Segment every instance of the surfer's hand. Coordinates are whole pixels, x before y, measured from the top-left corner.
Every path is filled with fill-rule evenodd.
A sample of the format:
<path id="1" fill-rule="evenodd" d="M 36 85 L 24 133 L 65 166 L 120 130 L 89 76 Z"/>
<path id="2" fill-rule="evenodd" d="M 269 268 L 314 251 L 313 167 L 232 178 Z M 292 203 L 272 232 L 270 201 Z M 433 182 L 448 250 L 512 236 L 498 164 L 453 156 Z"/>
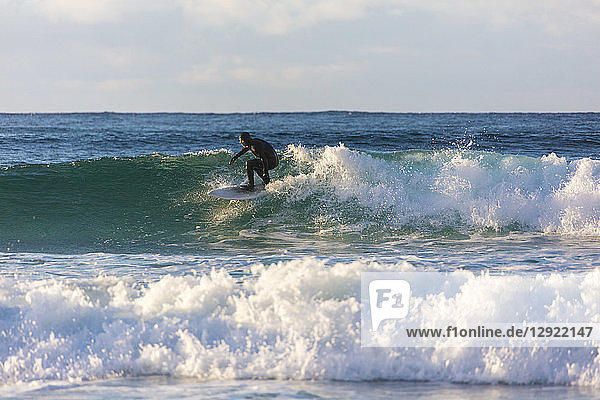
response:
<path id="1" fill-rule="evenodd" d="M 229 161 L 229 165 L 232 165 L 235 160 L 235 158 L 233 158 Z"/>

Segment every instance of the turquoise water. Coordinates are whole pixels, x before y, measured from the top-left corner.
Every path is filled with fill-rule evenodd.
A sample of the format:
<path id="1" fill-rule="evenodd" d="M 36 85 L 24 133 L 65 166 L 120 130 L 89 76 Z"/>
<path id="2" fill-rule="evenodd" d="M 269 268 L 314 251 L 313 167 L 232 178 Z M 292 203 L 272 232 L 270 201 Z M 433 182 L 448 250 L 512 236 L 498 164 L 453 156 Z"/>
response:
<path id="1" fill-rule="evenodd" d="M 23 399 L 40 396 L 61 398 L 156 397 L 182 398 L 191 393 L 203 397 L 359 398 L 422 397 L 586 398 L 599 395 L 600 367 L 597 348 L 362 349 L 360 343 L 359 285 L 362 271 L 436 270 L 490 275 L 474 283 L 480 294 L 469 303 L 474 315 L 484 301 L 499 313 L 519 316 L 529 305 L 507 300 L 535 284 L 557 285 L 557 294 L 539 300 L 550 319 L 557 315 L 600 322 L 600 160 L 600 116 L 596 114 L 384 114 L 331 112 L 286 114 L 62 114 L 0 115 L 0 394 Z M 273 143 L 281 159 L 265 195 L 251 202 L 227 201 L 207 196 L 210 190 L 243 182 L 245 175 L 243 160 L 228 166 L 242 129 Z M 498 275 L 515 275 L 514 292 L 493 298 Z"/>

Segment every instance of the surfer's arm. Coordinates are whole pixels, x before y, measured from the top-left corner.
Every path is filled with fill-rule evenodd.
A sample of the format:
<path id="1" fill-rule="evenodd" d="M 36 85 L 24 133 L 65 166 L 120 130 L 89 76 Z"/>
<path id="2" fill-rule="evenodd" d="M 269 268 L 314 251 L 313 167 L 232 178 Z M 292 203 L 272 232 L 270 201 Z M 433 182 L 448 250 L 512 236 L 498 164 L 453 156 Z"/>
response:
<path id="1" fill-rule="evenodd" d="M 246 153 L 249 149 L 249 147 L 245 147 L 239 152 L 230 160 L 229 165 L 233 164 L 237 159 L 238 158 L 242 155 Z"/>

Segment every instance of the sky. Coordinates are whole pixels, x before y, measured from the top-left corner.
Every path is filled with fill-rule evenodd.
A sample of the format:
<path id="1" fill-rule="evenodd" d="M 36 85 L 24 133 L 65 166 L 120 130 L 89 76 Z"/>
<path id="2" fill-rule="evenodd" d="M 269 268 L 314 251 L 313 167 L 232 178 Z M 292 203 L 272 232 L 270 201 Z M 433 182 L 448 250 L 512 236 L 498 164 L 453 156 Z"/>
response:
<path id="1" fill-rule="evenodd" d="M 120 111 L 125 112 L 241 112 L 344 110 L 414 112 L 600 111 L 600 0 L 255 0 L 0 0 L 0 112 Z"/>

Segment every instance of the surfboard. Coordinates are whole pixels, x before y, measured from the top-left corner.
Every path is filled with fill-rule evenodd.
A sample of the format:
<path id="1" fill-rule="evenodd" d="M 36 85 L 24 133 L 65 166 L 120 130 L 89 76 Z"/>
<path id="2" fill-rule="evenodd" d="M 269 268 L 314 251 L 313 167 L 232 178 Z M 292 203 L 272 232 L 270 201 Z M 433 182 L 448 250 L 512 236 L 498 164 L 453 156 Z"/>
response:
<path id="1" fill-rule="evenodd" d="M 221 188 L 213 190 L 207 194 L 211 196 L 227 200 L 249 200 L 254 199 L 266 193 L 264 185 L 260 184 L 251 188 L 247 188 L 240 186 L 234 186 Z"/>

